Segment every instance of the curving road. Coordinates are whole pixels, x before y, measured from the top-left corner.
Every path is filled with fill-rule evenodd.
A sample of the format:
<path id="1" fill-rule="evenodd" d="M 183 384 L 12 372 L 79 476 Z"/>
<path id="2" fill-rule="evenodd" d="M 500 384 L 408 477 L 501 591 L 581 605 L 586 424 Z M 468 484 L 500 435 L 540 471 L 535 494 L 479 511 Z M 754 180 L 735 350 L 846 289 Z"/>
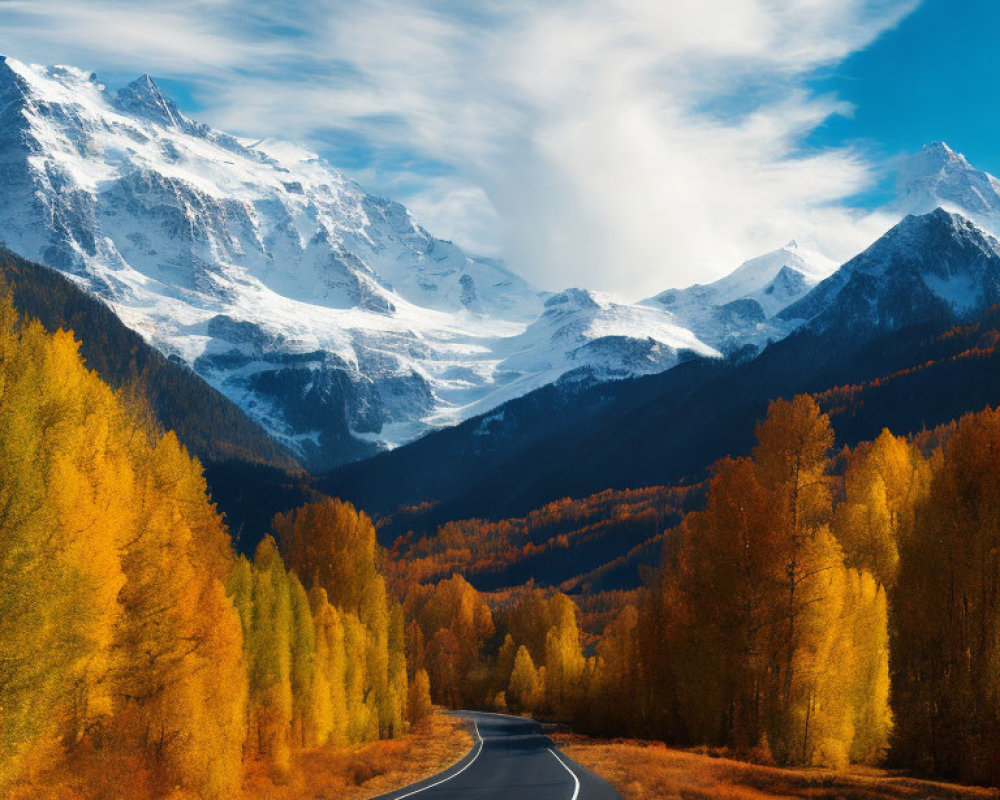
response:
<path id="1" fill-rule="evenodd" d="M 553 742 L 541 732 L 541 725 L 532 720 L 504 715 L 461 711 L 459 715 L 473 723 L 476 743 L 470 753 L 446 771 L 413 785 L 379 797 L 374 800 L 466 800 L 621 800 L 620 796 L 611 785 L 569 759 L 557 750 Z"/>

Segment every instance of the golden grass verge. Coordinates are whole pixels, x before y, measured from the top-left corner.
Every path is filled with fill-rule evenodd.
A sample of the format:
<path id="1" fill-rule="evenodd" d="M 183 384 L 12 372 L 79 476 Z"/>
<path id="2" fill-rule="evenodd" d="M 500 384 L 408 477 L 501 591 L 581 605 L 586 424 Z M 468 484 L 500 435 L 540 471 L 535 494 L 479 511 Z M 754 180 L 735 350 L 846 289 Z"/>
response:
<path id="1" fill-rule="evenodd" d="M 430 717 L 418 724 L 405 736 L 399 739 L 374 742 L 355 749 L 340 749 L 328 747 L 297 752 L 293 757 L 292 769 L 288 780 L 279 784 L 272 780 L 266 769 L 258 765 L 249 765 L 244 782 L 243 800 L 366 800 L 412 784 L 446 769 L 461 758 L 472 748 L 474 741 L 465 723 L 461 719 L 436 711 Z"/>
<path id="2" fill-rule="evenodd" d="M 473 746 L 473 737 L 461 719 L 436 711 L 400 739 L 375 742 L 353 749 L 325 747 L 293 753 L 291 774 L 277 781 L 263 763 L 254 761 L 246 765 L 243 790 L 238 797 L 226 800 L 365 800 L 406 786 L 442 771 L 463 757 Z M 196 794 L 166 785 L 149 771 L 138 758 L 128 758 L 83 747 L 58 769 L 39 766 L 3 794 L 3 800 L 190 800 L 200 800 Z M 52 762 L 60 751 L 58 742 L 51 742 L 46 753 L 39 752 L 35 758 L 41 766 Z"/>
<path id="3" fill-rule="evenodd" d="M 770 767 L 669 748 L 660 743 L 629 740 L 601 740 L 573 735 L 555 735 L 553 739 L 568 756 L 612 783 L 626 800 L 781 800 L 802 798 L 814 800 L 998 800 L 1000 791 L 921 780 L 899 773 L 867 768 L 854 768 L 841 772 L 823 769 L 786 769 Z"/>

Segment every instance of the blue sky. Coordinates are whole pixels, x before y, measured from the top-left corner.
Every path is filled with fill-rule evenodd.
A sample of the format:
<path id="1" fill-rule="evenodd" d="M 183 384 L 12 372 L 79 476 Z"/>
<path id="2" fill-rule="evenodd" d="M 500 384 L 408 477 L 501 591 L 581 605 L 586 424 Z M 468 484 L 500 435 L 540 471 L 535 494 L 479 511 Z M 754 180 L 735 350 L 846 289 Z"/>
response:
<path id="1" fill-rule="evenodd" d="M 1000 30 L 1000 3 L 990 0 L 926 0 L 894 29 L 886 32 L 870 47 L 855 53 L 810 83 L 817 91 L 833 91 L 856 106 L 852 117 L 835 116 L 817 129 L 810 142 L 815 146 L 837 146 L 857 139 L 876 153 L 889 155 L 915 150 L 928 141 L 946 141 L 980 168 L 1000 175 L 1000 152 L 997 135 L 1000 121 L 1000 61 L 997 57 L 996 33 Z"/>
<path id="2" fill-rule="evenodd" d="M 887 221 L 872 211 L 884 197 L 893 159 L 930 141 L 945 140 L 982 168 L 999 173 L 996 32 L 1000 27 L 1000 4 L 992 0 L 504 0 L 472 4 L 455 0 L 156 0 L 0 0 L 0 50 L 28 62 L 71 64 L 96 71 L 112 86 L 147 71 L 193 116 L 241 135 L 285 138 L 309 145 L 371 190 L 404 200 L 431 231 L 478 251 L 505 257 L 513 267 L 544 288 L 584 285 L 632 295 L 719 276 L 743 260 L 794 238 L 836 259 L 849 257 L 880 233 Z"/>

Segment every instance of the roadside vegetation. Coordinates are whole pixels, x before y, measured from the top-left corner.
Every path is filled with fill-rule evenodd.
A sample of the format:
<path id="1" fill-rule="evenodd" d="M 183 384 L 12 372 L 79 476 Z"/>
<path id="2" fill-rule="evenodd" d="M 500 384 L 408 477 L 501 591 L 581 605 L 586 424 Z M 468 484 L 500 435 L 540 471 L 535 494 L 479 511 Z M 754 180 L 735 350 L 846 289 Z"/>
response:
<path id="1" fill-rule="evenodd" d="M 254 760 L 248 763 L 242 786 L 231 796 L 236 800 L 300 800 L 307 797 L 316 800 L 364 800 L 394 791 L 443 771 L 467 754 L 475 741 L 462 720 L 437 710 L 397 739 L 376 741 L 351 747 L 326 746 L 293 751 L 287 773 L 282 777 L 275 774 L 263 760 Z M 121 763 L 103 760 L 92 752 L 81 752 L 67 762 L 37 771 L 31 779 L 14 787 L 5 800 L 75 800 L 79 798 L 113 800 L 156 796 L 150 773 L 144 769 L 131 770 Z M 169 797 L 182 798 L 184 793 L 177 792 Z"/>
<path id="2" fill-rule="evenodd" d="M 815 768 L 781 768 L 728 758 L 724 755 L 672 749 L 660 743 L 626 740 L 602 740 L 576 736 L 556 736 L 556 742 L 568 756 L 610 782 L 626 800 L 782 800 L 996 800 L 1000 795 L 997 789 L 962 786 L 918 779 L 902 773 L 864 767 L 852 767 L 842 770 Z"/>
<path id="3" fill-rule="evenodd" d="M 461 719 L 436 711 L 415 725 L 407 734 L 397 739 L 376 741 L 353 748 L 322 747 L 294 753 L 289 780 L 278 784 L 268 771 L 257 766 L 251 768 L 245 779 L 242 800 L 300 800 L 307 797 L 316 800 L 366 800 L 410 785 L 443 771 L 466 755 L 475 743 L 467 725 Z"/>

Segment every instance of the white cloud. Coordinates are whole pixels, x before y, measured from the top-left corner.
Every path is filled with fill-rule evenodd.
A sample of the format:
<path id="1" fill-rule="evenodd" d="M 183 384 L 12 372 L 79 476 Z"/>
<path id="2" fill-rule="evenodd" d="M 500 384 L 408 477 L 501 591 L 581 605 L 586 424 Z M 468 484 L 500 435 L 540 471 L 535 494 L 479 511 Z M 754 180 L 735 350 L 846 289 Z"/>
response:
<path id="1" fill-rule="evenodd" d="M 843 200 L 871 183 L 873 169 L 861 153 L 846 149 L 802 153 L 803 138 L 831 115 L 850 111 L 835 98 L 814 95 L 803 84 L 810 73 L 863 47 L 911 10 L 916 0 L 489 0 L 477 3 L 406 0 L 260 2 L 163 0 L 145 10 L 133 2 L 0 2 L 0 42 L 21 57 L 148 70 L 196 81 L 208 121 L 248 134 L 292 137 L 319 147 L 330 129 L 353 132 L 374 152 L 374 167 L 361 175 L 383 191 L 408 187 L 406 199 L 433 232 L 488 251 L 502 249 L 512 266 L 545 288 L 584 285 L 635 296 L 720 275 L 744 259 L 796 237 L 835 258 L 848 257 L 879 233 L 886 220 L 860 216 L 843 206 Z M 452 168 L 442 173 L 412 167 L 380 168 L 402 151 Z"/>

